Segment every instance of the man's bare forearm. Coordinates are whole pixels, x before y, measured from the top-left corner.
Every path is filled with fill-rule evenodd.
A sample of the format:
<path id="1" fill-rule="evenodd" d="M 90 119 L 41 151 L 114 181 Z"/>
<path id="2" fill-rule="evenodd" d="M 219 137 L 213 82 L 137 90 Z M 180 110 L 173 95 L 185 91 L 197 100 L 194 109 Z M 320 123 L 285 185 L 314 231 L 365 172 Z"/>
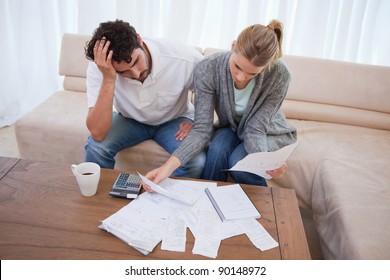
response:
<path id="1" fill-rule="evenodd" d="M 115 81 L 103 81 L 103 82 L 99 92 L 99 95 L 96 103 L 94 107 L 90 108 L 87 117 L 86 124 L 94 140 L 99 141 L 103 141 L 108 133 L 111 127 L 112 121 L 113 103 L 114 93 Z"/>

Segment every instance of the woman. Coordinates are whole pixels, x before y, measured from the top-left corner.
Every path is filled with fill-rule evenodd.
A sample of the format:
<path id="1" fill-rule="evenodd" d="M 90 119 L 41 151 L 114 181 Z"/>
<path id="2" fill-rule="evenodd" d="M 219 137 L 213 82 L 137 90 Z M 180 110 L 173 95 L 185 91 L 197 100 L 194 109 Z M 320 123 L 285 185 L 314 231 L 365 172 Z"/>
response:
<path id="1" fill-rule="evenodd" d="M 296 130 L 288 124 L 280 108 L 286 95 L 290 79 L 290 74 L 287 68 L 279 59 L 282 55 L 283 26 L 279 21 L 274 20 L 266 26 L 257 24 L 248 27 L 241 32 L 236 41 L 234 41 L 230 52 L 218 53 L 207 57 L 199 63 L 195 71 L 194 83 L 196 92 L 195 111 L 195 120 L 193 128 L 176 151 L 172 155 L 162 166 L 149 172 L 146 177 L 157 183 L 171 175 L 174 170 L 184 164 L 208 145 L 206 163 L 202 175 L 203 179 L 222 181 L 226 180 L 226 170 L 232 167 L 249 153 L 272 151 L 277 150 L 296 141 Z M 249 173 L 232 171 L 230 175 L 235 182 L 266 186 L 265 178 Z M 280 176 L 287 168 L 287 164 L 278 169 L 266 172 L 274 178 Z M 218 116 L 218 124 L 214 127 L 214 109 Z M 146 191 L 151 191 L 150 186 L 144 185 Z"/>

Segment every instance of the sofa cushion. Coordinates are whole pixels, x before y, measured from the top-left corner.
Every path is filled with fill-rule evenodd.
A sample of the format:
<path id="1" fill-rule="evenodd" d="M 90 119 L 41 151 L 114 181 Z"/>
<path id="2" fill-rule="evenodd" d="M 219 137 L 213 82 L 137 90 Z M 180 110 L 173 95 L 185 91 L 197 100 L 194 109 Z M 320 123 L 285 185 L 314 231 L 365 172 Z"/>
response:
<path id="1" fill-rule="evenodd" d="M 321 162 L 328 159 L 336 159 L 346 162 L 361 162 L 367 165 L 365 172 L 366 176 L 371 177 L 375 174 L 378 178 L 375 180 L 381 180 L 378 184 L 384 184 L 390 187 L 390 173 L 385 171 L 383 166 L 390 166 L 390 131 L 373 129 L 362 127 L 321 122 L 294 120 L 289 120 L 291 124 L 297 128 L 298 138 L 298 145 L 287 161 L 289 168 L 281 178 L 270 180 L 268 185 L 293 188 L 296 190 L 300 206 L 307 208 L 311 208 L 313 197 L 314 179 L 317 173 L 321 171 L 319 167 Z M 342 174 L 336 173 L 333 176 L 338 179 Z M 360 184 L 354 180 L 354 183 Z"/>
<path id="2" fill-rule="evenodd" d="M 326 259 L 390 259 L 390 244 L 389 240 L 390 226 L 390 173 L 387 169 L 390 163 L 390 137 L 386 136 L 378 146 L 375 150 L 365 150 L 365 144 L 361 146 L 361 153 L 355 155 L 342 157 L 330 157 L 322 161 L 319 166 L 314 180 L 312 205 L 314 214 L 313 218 L 317 226 L 323 254 Z M 360 146 L 357 142 L 354 146 Z M 383 156 L 384 152 L 388 159 Z M 387 144 L 383 145 L 386 140 Z M 387 150 L 380 149 L 387 148 Z"/>
<path id="3" fill-rule="evenodd" d="M 388 239 L 390 230 L 390 173 L 387 168 L 390 164 L 390 131 L 330 123 L 309 121 L 289 120 L 298 130 L 298 145 L 287 161 L 289 168 L 281 178 L 268 180 L 268 185 L 276 187 L 295 188 L 298 200 L 301 207 L 312 209 L 314 219 L 321 243 L 322 252 L 325 259 L 390 259 L 390 244 Z"/>
<path id="4" fill-rule="evenodd" d="M 84 161 L 84 142 L 88 135 L 85 123 L 87 110 L 86 105 L 86 95 L 77 92 L 63 91 L 59 91 L 50 97 L 36 108 L 17 121 L 15 125 L 15 132 L 18 144 L 20 158 L 47 161 L 73 163 Z"/>

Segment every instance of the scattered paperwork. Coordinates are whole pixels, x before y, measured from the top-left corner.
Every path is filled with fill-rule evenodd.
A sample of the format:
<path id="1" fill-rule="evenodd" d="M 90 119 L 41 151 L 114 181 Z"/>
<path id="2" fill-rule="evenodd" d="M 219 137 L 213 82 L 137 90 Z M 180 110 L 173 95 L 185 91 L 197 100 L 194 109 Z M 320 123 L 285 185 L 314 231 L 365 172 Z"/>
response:
<path id="1" fill-rule="evenodd" d="M 190 229 L 195 238 L 195 242 L 192 250 L 192 254 L 199 254 L 211 258 L 216 258 L 222 240 L 241 234 L 246 234 L 256 247 L 262 250 L 268 250 L 279 245 L 268 233 L 255 218 L 247 219 L 239 219 L 222 222 L 205 192 L 205 188 L 215 188 L 217 183 L 170 179 L 156 186 L 164 191 L 150 193 L 145 192 L 115 213 L 101 222 L 100 228 L 109 232 L 143 254 L 148 255 L 161 241 L 161 250 L 184 252 L 186 244 L 186 230 Z"/>

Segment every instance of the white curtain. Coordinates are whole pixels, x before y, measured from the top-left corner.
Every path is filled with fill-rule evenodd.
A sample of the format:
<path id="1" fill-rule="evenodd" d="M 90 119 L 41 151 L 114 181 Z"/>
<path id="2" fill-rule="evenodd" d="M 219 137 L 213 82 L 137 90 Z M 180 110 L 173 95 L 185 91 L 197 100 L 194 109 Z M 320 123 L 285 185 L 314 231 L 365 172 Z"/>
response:
<path id="1" fill-rule="evenodd" d="M 370 64 L 390 66 L 390 0 L 118 0 L 114 1 L 100 0 L 0 0 L 0 30 L 3 37 L 0 56 L 2 62 L 0 92 L 0 127 L 12 123 L 20 116 L 33 108 L 54 92 L 62 87 L 61 80 L 58 76 L 58 61 L 61 39 L 64 32 L 87 34 L 91 34 L 100 22 L 118 18 L 130 22 L 142 37 L 163 37 L 201 47 L 230 48 L 232 42 L 243 28 L 254 23 L 266 24 L 272 19 L 279 19 L 285 26 L 283 53 L 288 54 L 323 58 Z"/>
<path id="2" fill-rule="evenodd" d="M 36 106 L 58 89 L 62 87 L 58 74 L 58 60 L 62 33 L 67 32 L 77 32 L 77 8 L 76 1 L 65 1 L 43 0 L 36 1 L 22 0 L 0 0 L 0 24 L 1 44 L 0 59 L 1 63 L 0 70 L 0 127 L 12 124 L 16 119 Z"/>

